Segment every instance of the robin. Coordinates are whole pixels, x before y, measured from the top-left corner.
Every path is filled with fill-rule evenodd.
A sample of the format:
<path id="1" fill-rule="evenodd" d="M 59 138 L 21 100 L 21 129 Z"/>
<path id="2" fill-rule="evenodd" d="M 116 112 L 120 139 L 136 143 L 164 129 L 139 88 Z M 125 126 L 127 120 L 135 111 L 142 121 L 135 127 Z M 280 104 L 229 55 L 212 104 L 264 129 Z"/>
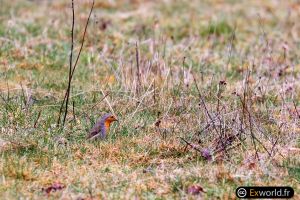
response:
<path id="1" fill-rule="evenodd" d="M 111 123 L 115 121 L 118 121 L 116 117 L 113 115 L 109 113 L 108 113 L 104 115 L 97 121 L 97 122 L 91 130 L 87 136 L 87 139 L 91 139 L 98 138 L 104 139 L 106 136 L 108 134 Z"/>

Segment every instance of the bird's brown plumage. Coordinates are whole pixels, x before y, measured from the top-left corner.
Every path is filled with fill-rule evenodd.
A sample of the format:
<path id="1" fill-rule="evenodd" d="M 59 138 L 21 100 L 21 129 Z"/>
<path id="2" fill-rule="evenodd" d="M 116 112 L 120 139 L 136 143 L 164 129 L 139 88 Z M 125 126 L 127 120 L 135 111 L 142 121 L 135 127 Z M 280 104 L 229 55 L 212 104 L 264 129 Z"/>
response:
<path id="1" fill-rule="evenodd" d="M 113 121 L 118 121 L 117 119 L 114 115 L 107 113 L 109 114 L 106 114 L 97 121 L 93 128 L 92 128 L 87 136 L 87 139 L 98 138 L 105 138 L 108 133 L 110 125 Z"/>

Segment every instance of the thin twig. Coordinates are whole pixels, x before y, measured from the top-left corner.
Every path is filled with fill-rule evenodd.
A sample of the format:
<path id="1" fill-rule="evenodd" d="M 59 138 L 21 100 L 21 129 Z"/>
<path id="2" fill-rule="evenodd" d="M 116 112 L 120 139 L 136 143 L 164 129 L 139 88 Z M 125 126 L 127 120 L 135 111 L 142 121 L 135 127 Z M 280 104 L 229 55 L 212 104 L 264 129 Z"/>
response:
<path id="1" fill-rule="evenodd" d="M 66 104 L 65 108 L 65 112 L 63 122 L 63 126 L 64 126 L 68 110 L 68 105 L 70 93 L 71 86 L 71 82 L 74 74 L 75 69 L 76 69 L 79 58 L 81 54 L 85 39 L 86 31 L 87 33 L 87 28 L 89 23 L 90 17 L 92 13 L 94 6 L 94 0 L 93 1 L 92 6 L 88 17 L 84 31 L 84 33 L 82 39 L 81 46 L 78 54 L 73 68 L 71 73 L 70 76 L 67 92 Z"/>
<path id="2" fill-rule="evenodd" d="M 67 101 L 66 103 L 66 107 L 65 114 L 65 116 L 67 112 L 67 108 L 69 97 L 69 90 L 71 83 L 71 76 L 73 64 L 73 58 L 74 40 L 74 32 L 75 18 L 74 1 L 75 0 L 72 0 L 72 19 L 71 36 L 71 48 L 69 60 L 69 74 L 68 78 L 69 78 L 68 82 L 68 86 L 62 103 L 60 108 L 58 122 L 57 120 L 57 124 L 59 127 L 61 115 L 65 101 Z M 65 123 L 65 118 L 64 121 Z M 64 126 L 64 123 L 63 124 Z"/>
<path id="3" fill-rule="evenodd" d="M 82 38 L 81 45 L 80 49 L 75 62 L 74 66 L 72 66 L 73 55 L 73 51 L 74 45 L 73 47 L 74 41 L 74 27 L 75 19 L 74 4 L 74 0 L 72 0 L 72 35 L 71 48 L 70 59 L 69 74 L 69 78 L 68 85 L 61 108 L 60 109 L 59 116 L 57 124 L 59 125 L 60 123 L 60 119 L 64 103 L 65 103 L 65 111 L 63 121 L 63 127 L 65 124 L 65 122 L 68 111 L 68 107 L 70 94 L 71 86 L 72 79 L 76 68 L 81 54 L 84 43 L 88 25 L 90 20 L 91 15 L 94 7 L 94 0 L 93 0 L 89 15 L 87 20 Z"/>
<path id="4" fill-rule="evenodd" d="M 183 85 L 184 85 L 184 81 L 185 67 L 185 63 L 186 57 L 183 57 L 182 66 L 181 80 Z"/>
<path id="5" fill-rule="evenodd" d="M 213 129 L 215 130 L 218 135 L 219 133 L 217 129 L 213 119 L 209 112 L 203 97 L 201 93 L 196 80 L 193 74 L 193 78 L 196 88 L 197 89 L 199 98 L 205 110 L 213 125 Z"/>
<path id="6" fill-rule="evenodd" d="M 37 128 L 37 125 L 41 115 L 42 110 L 40 110 L 38 114 L 37 119 L 36 119 L 34 124 L 34 128 Z"/>
<path id="7" fill-rule="evenodd" d="M 75 108 L 75 101 L 73 101 L 72 108 L 73 117 L 74 123 L 76 121 Z"/>
<path id="8" fill-rule="evenodd" d="M 104 97 L 104 99 L 109 107 L 111 112 L 112 112 L 113 115 L 115 115 L 115 113 L 110 103 L 106 97 L 109 95 L 105 95 L 105 94 L 102 89 L 101 91 Z"/>
<path id="9" fill-rule="evenodd" d="M 110 95 L 110 92 L 107 92 L 107 94 L 105 94 L 103 98 L 91 107 L 91 109 L 93 109 L 101 102 L 109 95 Z M 102 91 L 101 90 L 101 92 L 102 92 Z"/>
<path id="10" fill-rule="evenodd" d="M 300 119 L 300 115 L 297 109 L 296 103 L 294 99 L 293 102 L 294 108 L 296 112 L 299 119 Z"/>
<path id="11" fill-rule="evenodd" d="M 214 150 L 214 154 L 220 153 L 222 151 L 226 149 L 226 151 L 232 150 L 233 149 L 241 145 L 243 143 L 240 142 L 235 145 L 228 148 L 224 147 L 226 148 L 221 148 L 215 151 Z"/>
<path id="12" fill-rule="evenodd" d="M 191 147 L 202 155 L 202 152 L 199 148 L 195 147 L 197 146 L 185 140 L 184 138 L 180 137 L 179 138 L 183 141 L 187 144 L 187 145 Z"/>
<path id="13" fill-rule="evenodd" d="M 137 85 L 136 90 L 138 96 L 140 92 L 141 83 L 140 76 L 140 69 L 139 62 L 140 64 L 139 55 L 138 42 L 136 42 L 136 49 L 135 47 L 136 54 L 136 58 L 137 74 Z"/>

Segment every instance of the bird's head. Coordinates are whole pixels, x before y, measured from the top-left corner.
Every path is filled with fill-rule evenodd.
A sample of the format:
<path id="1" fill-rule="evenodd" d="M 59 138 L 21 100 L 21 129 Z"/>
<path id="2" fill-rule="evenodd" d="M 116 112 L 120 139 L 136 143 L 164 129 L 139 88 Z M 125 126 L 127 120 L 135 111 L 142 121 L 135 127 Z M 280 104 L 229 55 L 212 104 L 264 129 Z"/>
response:
<path id="1" fill-rule="evenodd" d="M 106 128 L 109 128 L 111 123 L 115 121 L 118 121 L 118 119 L 113 115 L 109 113 L 107 114 L 106 114 L 103 116 L 101 122 L 102 120 L 102 124 L 104 124 Z"/>
<path id="2" fill-rule="evenodd" d="M 118 121 L 118 120 L 115 116 L 111 114 L 107 114 L 105 117 L 105 122 L 112 123 L 110 122 Z"/>

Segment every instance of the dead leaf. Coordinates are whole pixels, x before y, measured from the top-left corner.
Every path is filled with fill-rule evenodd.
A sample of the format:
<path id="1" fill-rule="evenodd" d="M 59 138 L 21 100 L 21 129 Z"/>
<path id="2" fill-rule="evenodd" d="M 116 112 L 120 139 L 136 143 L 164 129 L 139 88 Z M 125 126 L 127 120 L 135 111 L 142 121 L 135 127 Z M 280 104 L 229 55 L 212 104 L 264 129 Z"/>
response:
<path id="1" fill-rule="evenodd" d="M 199 185 L 192 185 L 188 187 L 187 192 L 188 194 L 197 195 L 201 193 L 201 192 L 205 192 L 203 188 Z"/>
<path id="2" fill-rule="evenodd" d="M 42 188 L 42 191 L 44 191 L 48 194 L 51 194 L 49 193 L 64 189 L 65 187 L 63 184 L 59 183 L 55 183 L 50 186 L 46 188 Z"/>

